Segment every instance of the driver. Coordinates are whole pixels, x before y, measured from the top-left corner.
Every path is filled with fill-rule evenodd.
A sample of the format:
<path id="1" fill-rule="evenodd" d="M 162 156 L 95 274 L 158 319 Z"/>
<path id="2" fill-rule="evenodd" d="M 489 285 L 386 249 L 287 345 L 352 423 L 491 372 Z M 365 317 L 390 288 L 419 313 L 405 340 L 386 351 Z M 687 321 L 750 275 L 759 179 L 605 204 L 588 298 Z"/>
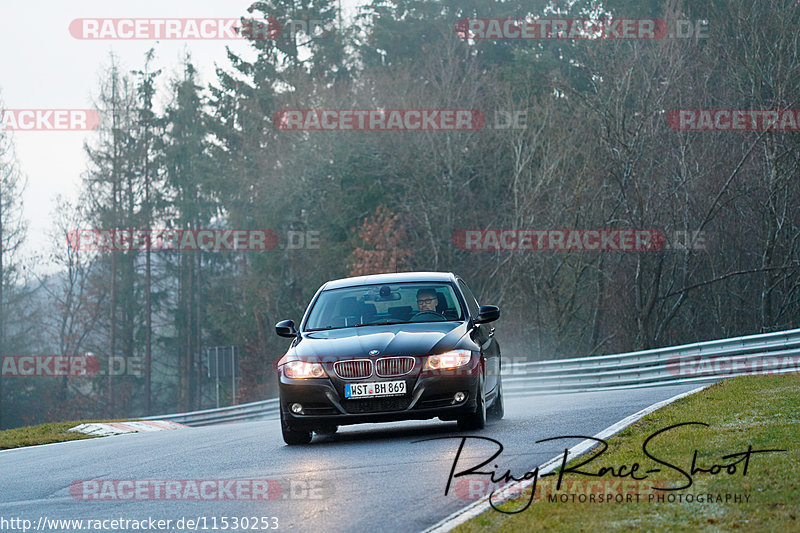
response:
<path id="1" fill-rule="evenodd" d="M 427 312 L 432 312 L 437 313 L 436 306 L 437 308 L 438 300 L 436 290 L 431 288 L 423 288 L 418 290 L 417 295 L 417 302 L 420 313 Z"/>

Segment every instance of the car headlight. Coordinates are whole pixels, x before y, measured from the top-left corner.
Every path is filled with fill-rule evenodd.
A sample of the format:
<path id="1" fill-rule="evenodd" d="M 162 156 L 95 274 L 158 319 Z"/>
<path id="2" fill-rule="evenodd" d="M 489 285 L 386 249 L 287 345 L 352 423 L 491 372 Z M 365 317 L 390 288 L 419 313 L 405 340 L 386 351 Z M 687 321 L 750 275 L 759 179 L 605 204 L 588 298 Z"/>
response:
<path id="1" fill-rule="evenodd" d="M 300 361 L 293 361 L 288 363 L 284 367 L 284 372 L 287 377 L 295 379 L 320 378 L 327 376 L 321 364 L 317 363 L 311 363 Z"/>
<path id="2" fill-rule="evenodd" d="M 452 369 L 464 366 L 470 363 L 471 353 L 469 350 L 453 350 L 441 354 L 428 356 L 424 365 L 424 370 L 435 370 Z"/>

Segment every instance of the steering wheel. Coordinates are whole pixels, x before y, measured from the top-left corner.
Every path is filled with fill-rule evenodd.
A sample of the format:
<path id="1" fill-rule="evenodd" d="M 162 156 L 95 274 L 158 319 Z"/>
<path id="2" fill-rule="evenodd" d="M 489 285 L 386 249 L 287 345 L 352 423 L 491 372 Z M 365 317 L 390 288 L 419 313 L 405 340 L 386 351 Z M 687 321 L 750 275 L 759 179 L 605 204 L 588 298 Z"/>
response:
<path id="1" fill-rule="evenodd" d="M 447 320 L 444 316 L 437 312 L 433 311 L 422 311 L 415 314 L 411 317 L 410 321 L 414 322 L 419 321 L 443 321 Z"/>

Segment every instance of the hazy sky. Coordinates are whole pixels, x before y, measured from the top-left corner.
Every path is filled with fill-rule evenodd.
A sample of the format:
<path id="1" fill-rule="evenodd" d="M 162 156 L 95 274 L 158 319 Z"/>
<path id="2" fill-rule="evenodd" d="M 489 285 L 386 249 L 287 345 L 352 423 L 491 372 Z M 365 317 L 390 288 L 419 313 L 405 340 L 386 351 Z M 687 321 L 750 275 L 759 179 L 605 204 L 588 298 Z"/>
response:
<path id="1" fill-rule="evenodd" d="M 179 73 L 181 58 L 189 51 L 204 85 L 214 79 L 214 62 L 227 67 L 225 46 L 242 53 L 248 50 L 247 42 L 232 40 L 164 40 L 159 42 L 142 40 L 84 40 L 73 38 L 69 31 L 70 22 L 78 18 L 236 18 L 244 15 L 252 0 L 68 0 L 46 0 L 38 2 L 5 2 L 0 19 L 0 96 L 6 109 L 89 109 L 98 90 L 100 75 L 109 62 L 109 54 L 113 52 L 127 71 L 141 68 L 147 50 L 155 46 L 156 56 L 153 66 L 163 69 L 160 83 L 165 83 L 173 73 Z M 13 137 L 20 169 L 27 176 L 28 184 L 24 194 L 24 214 L 29 226 L 24 254 L 28 257 L 41 254 L 45 257 L 36 261 L 36 269 L 46 270 L 46 256 L 51 248 L 48 232 L 52 226 L 51 222 L 56 196 L 61 195 L 77 203 L 81 175 L 87 166 L 82 144 L 92 136 L 92 132 L 14 131 Z M 341 0 L 346 14 L 354 12 L 356 6 L 367 2 L 359 0 Z"/>

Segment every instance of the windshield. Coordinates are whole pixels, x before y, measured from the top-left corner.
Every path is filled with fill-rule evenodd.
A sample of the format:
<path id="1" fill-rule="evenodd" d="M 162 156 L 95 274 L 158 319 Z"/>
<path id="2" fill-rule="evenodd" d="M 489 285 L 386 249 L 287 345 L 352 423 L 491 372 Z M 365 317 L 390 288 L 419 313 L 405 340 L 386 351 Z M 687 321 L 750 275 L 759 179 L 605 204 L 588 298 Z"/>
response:
<path id="1" fill-rule="evenodd" d="M 465 314 L 452 286 L 447 283 L 420 282 L 361 286 L 327 290 L 322 292 L 311 310 L 306 325 L 306 331 L 352 327 L 382 324 L 393 324 L 413 322 L 463 321 Z"/>

